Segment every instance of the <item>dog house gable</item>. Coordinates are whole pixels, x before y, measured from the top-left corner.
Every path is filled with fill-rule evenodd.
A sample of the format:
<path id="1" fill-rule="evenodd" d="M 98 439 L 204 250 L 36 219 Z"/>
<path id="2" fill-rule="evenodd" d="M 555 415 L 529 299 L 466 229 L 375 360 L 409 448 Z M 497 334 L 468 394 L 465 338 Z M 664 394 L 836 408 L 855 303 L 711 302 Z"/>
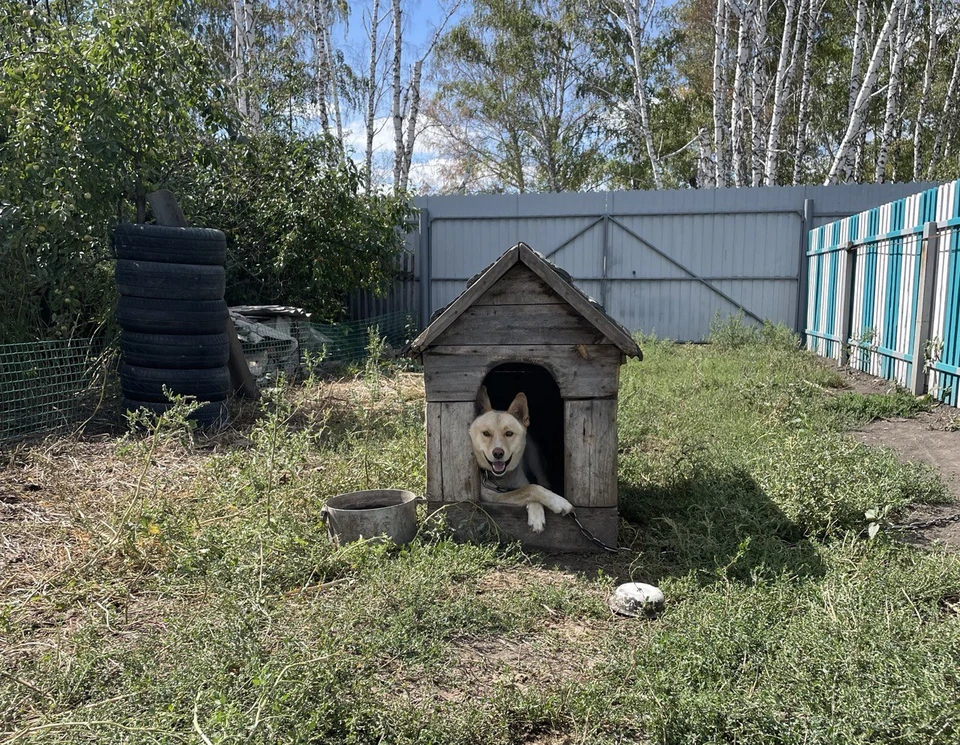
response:
<path id="1" fill-rule="evenodd" d="M 411 343 L 406 353 L 422 360 L 425 379 L 427 443 L 427 499 L 434 505 L 479 500 L 480 476 L 467 431 L 476 414 L 475 401 L 480 387 L 492 372 L 510 364 L 532 365 L 545 369 L 557 384 L 563 409 L 563 458 L 564 496 L 574 504 L 581 522 L 605 542 L 617 540 L 617 444 L 616 417 L 619 368 L 627 356 L 642 357 L 639 348 L 627 332 L 573 284 L 571 277 L 520 242 L 470 281 L 465 291 L 436 315 L 428 327 Z M 499 527 L 530 546 L 555 550 L 583 550 L 591 548 L 570 520 L 549 515 L 545 534 L 534 535 L 525 529 L 524 509 L 484 505 L 484 510 L 492 514 Z"/>

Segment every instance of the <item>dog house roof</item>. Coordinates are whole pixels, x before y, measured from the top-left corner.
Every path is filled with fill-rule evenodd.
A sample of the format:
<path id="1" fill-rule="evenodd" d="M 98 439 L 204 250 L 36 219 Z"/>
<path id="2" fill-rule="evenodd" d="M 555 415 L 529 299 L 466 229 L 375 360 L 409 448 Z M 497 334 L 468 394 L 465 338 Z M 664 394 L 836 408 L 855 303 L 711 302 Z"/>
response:
<path id="1" fill-rule="evenodd" d="M 515 265 L 523 264 L 532 271 L 567 303 L 626 355 L 642 359 L 642 352 L 627 330 L 605 312 L 602 306 L 574 285 L 570 275 L 521 242 L 511 248 L 492 264 L 470 279 L 464 292 L 449 304 L 435 313 L 430 323 L 409 346 L 406 352 L 410 357 L 420 355 L 477 300 Z"/>

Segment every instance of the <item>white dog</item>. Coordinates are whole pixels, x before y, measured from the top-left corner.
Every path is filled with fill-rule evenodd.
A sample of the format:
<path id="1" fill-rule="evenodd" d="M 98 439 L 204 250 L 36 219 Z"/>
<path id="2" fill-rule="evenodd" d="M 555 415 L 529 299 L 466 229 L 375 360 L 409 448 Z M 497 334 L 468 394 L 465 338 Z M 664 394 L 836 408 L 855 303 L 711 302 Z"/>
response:
<path id="1" fill-rule="evenodd" d="M 545 507 L 558 514 L 567 514 L 573 511 L 572 503 L 550 490 L 541 458 L 532 439 L 528 441 L 527 432 L 530 422 L 528 403 L 524 393 L 518 393 L 506 412 L 493 409 L 485 385 L 478 394 L 477 405 L 478 415 L 469 428 L 473 450 L 482 475 L 480 492 L 482 501 L 527 506 L 528 524 L 534 533 L 540 533 L 545 527 Z M 536 480 L 537 484 L 531 484 L 530 475 Z"/>

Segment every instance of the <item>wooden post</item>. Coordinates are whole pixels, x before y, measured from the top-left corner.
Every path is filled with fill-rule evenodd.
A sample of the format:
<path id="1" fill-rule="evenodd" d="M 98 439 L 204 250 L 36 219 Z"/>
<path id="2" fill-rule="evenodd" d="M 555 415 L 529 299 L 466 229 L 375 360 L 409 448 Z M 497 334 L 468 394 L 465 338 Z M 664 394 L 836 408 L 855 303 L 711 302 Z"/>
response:
<path id="1" fill-rule="evenodd" d="M 421 207 L 419 215 L 419 249 L 418 253 L 420 288 L 420 314 L 419 323 L 421 329 L 426 328 L 430 321 L 431 311 L 431 260 L 430 225 L 429 210 L 425 207 Z"/>
<path id="2" fill-rule="evenodd" d="M 224 329 L 228 337 L 229 347 L 228 367 L 231 381 L 231 387 L 234 392 L 246 398 L 257 399 L 259 392 L 246 360 L 232 319 L 228 317 Z M 172 191 L 161 189 L 146 195 L 158 225 L 186 228 L 190 226 Z"/>
<path id="3" fill-rule="evenodd" d="M 804 203 L 799 246 L 798 286 L 797 309 L 795 327 L 801 341 L 801 347 L 806 345 L 805 331 L 808 308 L 807 307 L 809 259 L 806 254 L 808 249 L 808 235 L 813 226 L 814 216 L 814 199 L 805 199 Z"/>
<path id="4" fill-rule="evenodd" d="M 842 264 L 844 281 L 839 288 L 837 301 L 839 310 L 839 326 L 840 350 L 837 358 L 839 368 L 848 365 L 850 351 L 849 344 L 851 331 L 852 309 L 852 297 L 854 282 L 854 275 L 856 248 L 854 242 L 848 241 L 843 248 L 840 257 Z"/>
<path id="5" fill-rule="evenodd" d="M 936 222 L 927 222 L 924 226 L 920 250 L 919 283 L 916 301 L 917 305 L 912 352 L 912 366 L 908 389 L 915 395 L 922 395 L 927 390 L 927 377 L 925 369 L 925 355 L 929 341 L 931 321 L 935 291 L 936 269 L 938 261 L 939 235 Z"/>

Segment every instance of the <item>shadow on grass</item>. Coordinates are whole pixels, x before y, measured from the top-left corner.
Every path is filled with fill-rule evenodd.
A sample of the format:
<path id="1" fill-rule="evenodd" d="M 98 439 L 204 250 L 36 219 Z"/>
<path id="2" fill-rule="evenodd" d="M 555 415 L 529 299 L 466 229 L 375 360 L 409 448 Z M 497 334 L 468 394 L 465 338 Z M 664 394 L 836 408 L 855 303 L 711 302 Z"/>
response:
<path id="1" fill-rule="evenodd" d="M 646 487 L 620 482 L 620 515 L 637 530 L 636 546 L 639 550 L 644 571 L 659 576 L 687 576 L 693 572 L 702 586 L 724 580 L 749 584 L 786 575 L 801 580 L 823 576 L 824 568 L 815 545 L 807 538 L 804 527 L 788 518 L 761 488 L 746 470 L 738 467 L 723 471 L 701 466 L 695 474 L 676 479 L 670 483 Z"/>
<path id="2" fill-rule="evenodd" d="M 825 571 L 815 545 L 806 536 L 803 526 L 789 519 L 744 469 L 722 471 L 701 466 L 695 475 L 677 478 L 670 483 L 643 487 L 621 481 L 619 485 L 620 514 L 627 524 L 621 524 L 620 545 L 632 548 L 629 552 L 583 556 L 561 555 L 542 555 L 539 560 L 543 565 L 593 578 L 601 573 L 619 582 L 640 581 L 656 584 L 665 577 L 692 577 L 701 587 L 731 580 L 745 585 L 788 576 L 801 581 L 823 576 Z"/>

